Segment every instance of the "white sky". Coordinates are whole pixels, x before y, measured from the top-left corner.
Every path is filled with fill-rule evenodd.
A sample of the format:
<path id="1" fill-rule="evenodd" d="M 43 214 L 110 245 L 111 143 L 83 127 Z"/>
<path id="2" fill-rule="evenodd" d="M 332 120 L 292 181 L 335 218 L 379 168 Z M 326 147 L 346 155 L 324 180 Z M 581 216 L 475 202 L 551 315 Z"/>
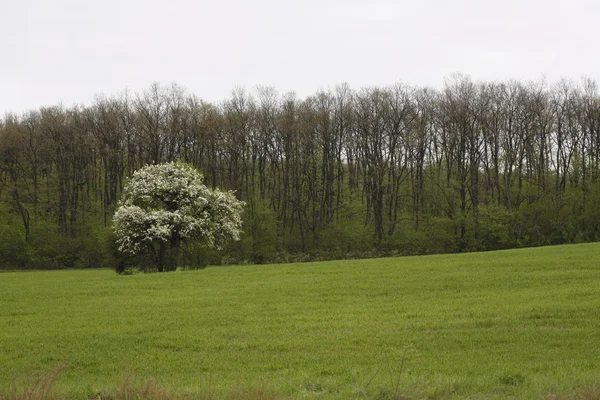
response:
<path id="1" fill-rule="evenodd" d="M 600 0 L 292 0 L 167 0 L 0 0 L 0 116 L 9 111 L 19 112 L 45 105 L 89 104 L 96 94 L 115 94 L 127 88 L 134 91 L 146 89 L 153 82 L 164 84 L 175 82 L 208 101 L 221 101 L 237 85 L 251 90 L 258 85 L 274 86 L 282 92 L 294 91 L 302 98 L 317 91 L 346 81 L 353 87 L 391 84 L 402 81 L 411 84 L 439 87 L 450 74 L 458 72 L 470 75 L 476 80 L 538 79 L 544 76 L 551 82 L 564 77 L 577 81 L 585 75 L 600 82 Z"/>

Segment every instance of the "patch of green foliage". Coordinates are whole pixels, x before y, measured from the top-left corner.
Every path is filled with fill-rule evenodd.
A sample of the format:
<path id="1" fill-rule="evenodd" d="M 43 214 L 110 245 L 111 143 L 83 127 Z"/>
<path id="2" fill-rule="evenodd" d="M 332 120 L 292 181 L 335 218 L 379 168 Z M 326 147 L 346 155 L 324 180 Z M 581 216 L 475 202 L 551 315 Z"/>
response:
<path id="1" fill-rule="evenodd" d="M 237 388 L 267 387 L 278 396 L 296 398 L 397 398 L 403 394 L 418 398 L 501 398 L 538 399 L 552 394 L 563 395 L 600 381 L 600 243 L 480 253 L 260 266 L 213 267 L 198 271 L 121 276 L 109 270 L 10 272 L 0 273 L 0 391 L 23 374 L 35 374 L 66 362 L 56 386 L 83 398 L 101 390 L 115 390 L 124 371 L 133 371 L 142 379 L 154 378 L 160 386 L 180 392 L 226 394 Z"/>

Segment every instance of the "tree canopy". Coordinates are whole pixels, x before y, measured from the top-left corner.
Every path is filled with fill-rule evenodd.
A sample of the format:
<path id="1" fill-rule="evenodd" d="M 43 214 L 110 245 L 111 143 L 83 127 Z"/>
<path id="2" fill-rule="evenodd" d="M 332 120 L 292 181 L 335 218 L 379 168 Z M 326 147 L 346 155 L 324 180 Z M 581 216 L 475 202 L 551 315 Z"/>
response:
<path id="1" fill-rule="evenodd" d="M 244 203 L 236 199 L 233 193 L 209 189 L 203 182 L 203 176 L 191 166 L 183 163 L 172 162 L 158 165 L 149 165 L 135 172 L 124 188 L 122 197 L 113 219 L 119 251 L 133 255 L 148 252 L 152 255 L 159 272 L 176 268 L 178 252 L 182 241 L 200 241 L 206 246 L 219 248 L 226 240 L 239 240 L 242 222 L 241 215 Z"/>

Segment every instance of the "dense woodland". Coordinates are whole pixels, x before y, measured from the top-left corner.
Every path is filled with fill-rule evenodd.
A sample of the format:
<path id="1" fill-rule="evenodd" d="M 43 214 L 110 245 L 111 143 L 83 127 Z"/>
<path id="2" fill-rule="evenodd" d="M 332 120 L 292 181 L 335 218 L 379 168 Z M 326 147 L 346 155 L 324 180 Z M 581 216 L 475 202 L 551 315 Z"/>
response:
<path id="1" fill-rule="evenodd" d="M 477 82 L 460 75 L 450 77 L 442 90 L 398 84 L 357 90 L 344 84 L 303 99 L 264 86 L 251 93 L 239 88 L 223 103 L 211 104 L 177 86 L 152 85 L 142 93 L 124 92 L 112 97 L 97 97 L 90 106 L 46 107 L 19 115 L 6 115 L 0 122 L 0 268 L 67 268 L 113 266 L 121 259 L 115 247 L 111 223 L 124 183 L 134 171 L 147 164 L 181 160 L 200 169 L 208 186 L 231 190 L 246 203 L 243 238 L 219 252 L 203 248 L 201 243 L 189 246 L 181 263 L 190 267 L 231 262 L 266 262 L 475 251 L 600 240 L 600 94 L 595 82 L 586 78 L 579 82 Z"/>

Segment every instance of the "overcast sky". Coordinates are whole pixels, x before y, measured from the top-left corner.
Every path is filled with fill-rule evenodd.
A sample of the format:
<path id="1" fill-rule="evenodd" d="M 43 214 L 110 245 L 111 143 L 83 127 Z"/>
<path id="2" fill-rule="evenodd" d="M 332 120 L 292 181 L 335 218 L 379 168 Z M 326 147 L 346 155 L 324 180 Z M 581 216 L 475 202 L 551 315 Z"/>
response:
<path id="1" fill-rule="evenodd" d="M 596 0 L 301 0 L 290 1 L 282 0 L 168 0 L 0 0 L 0 116 L 8 111 L 19 112 L 45 105 L 89 104 L 96 94 L 115 94 L 127 88 L 135 91 L 145 89 L 153 82 L 168 84 L 174 81 L 207 101 L 221 101 L 237 85 L 251 90 L 258 85 L 274 86 L 282 92 L 295 91 L 300 98 L 345 81 L 353 87 L 393 84 L 400 81 L 416 85 L 442 86 L 445 78 L 455 72 L 471 75 L 475 80 L 535 80 L 545 76 L 550 83 L 563 77 L 579 81 L 584 75 L 600 81 L 600 1 Z"/>

